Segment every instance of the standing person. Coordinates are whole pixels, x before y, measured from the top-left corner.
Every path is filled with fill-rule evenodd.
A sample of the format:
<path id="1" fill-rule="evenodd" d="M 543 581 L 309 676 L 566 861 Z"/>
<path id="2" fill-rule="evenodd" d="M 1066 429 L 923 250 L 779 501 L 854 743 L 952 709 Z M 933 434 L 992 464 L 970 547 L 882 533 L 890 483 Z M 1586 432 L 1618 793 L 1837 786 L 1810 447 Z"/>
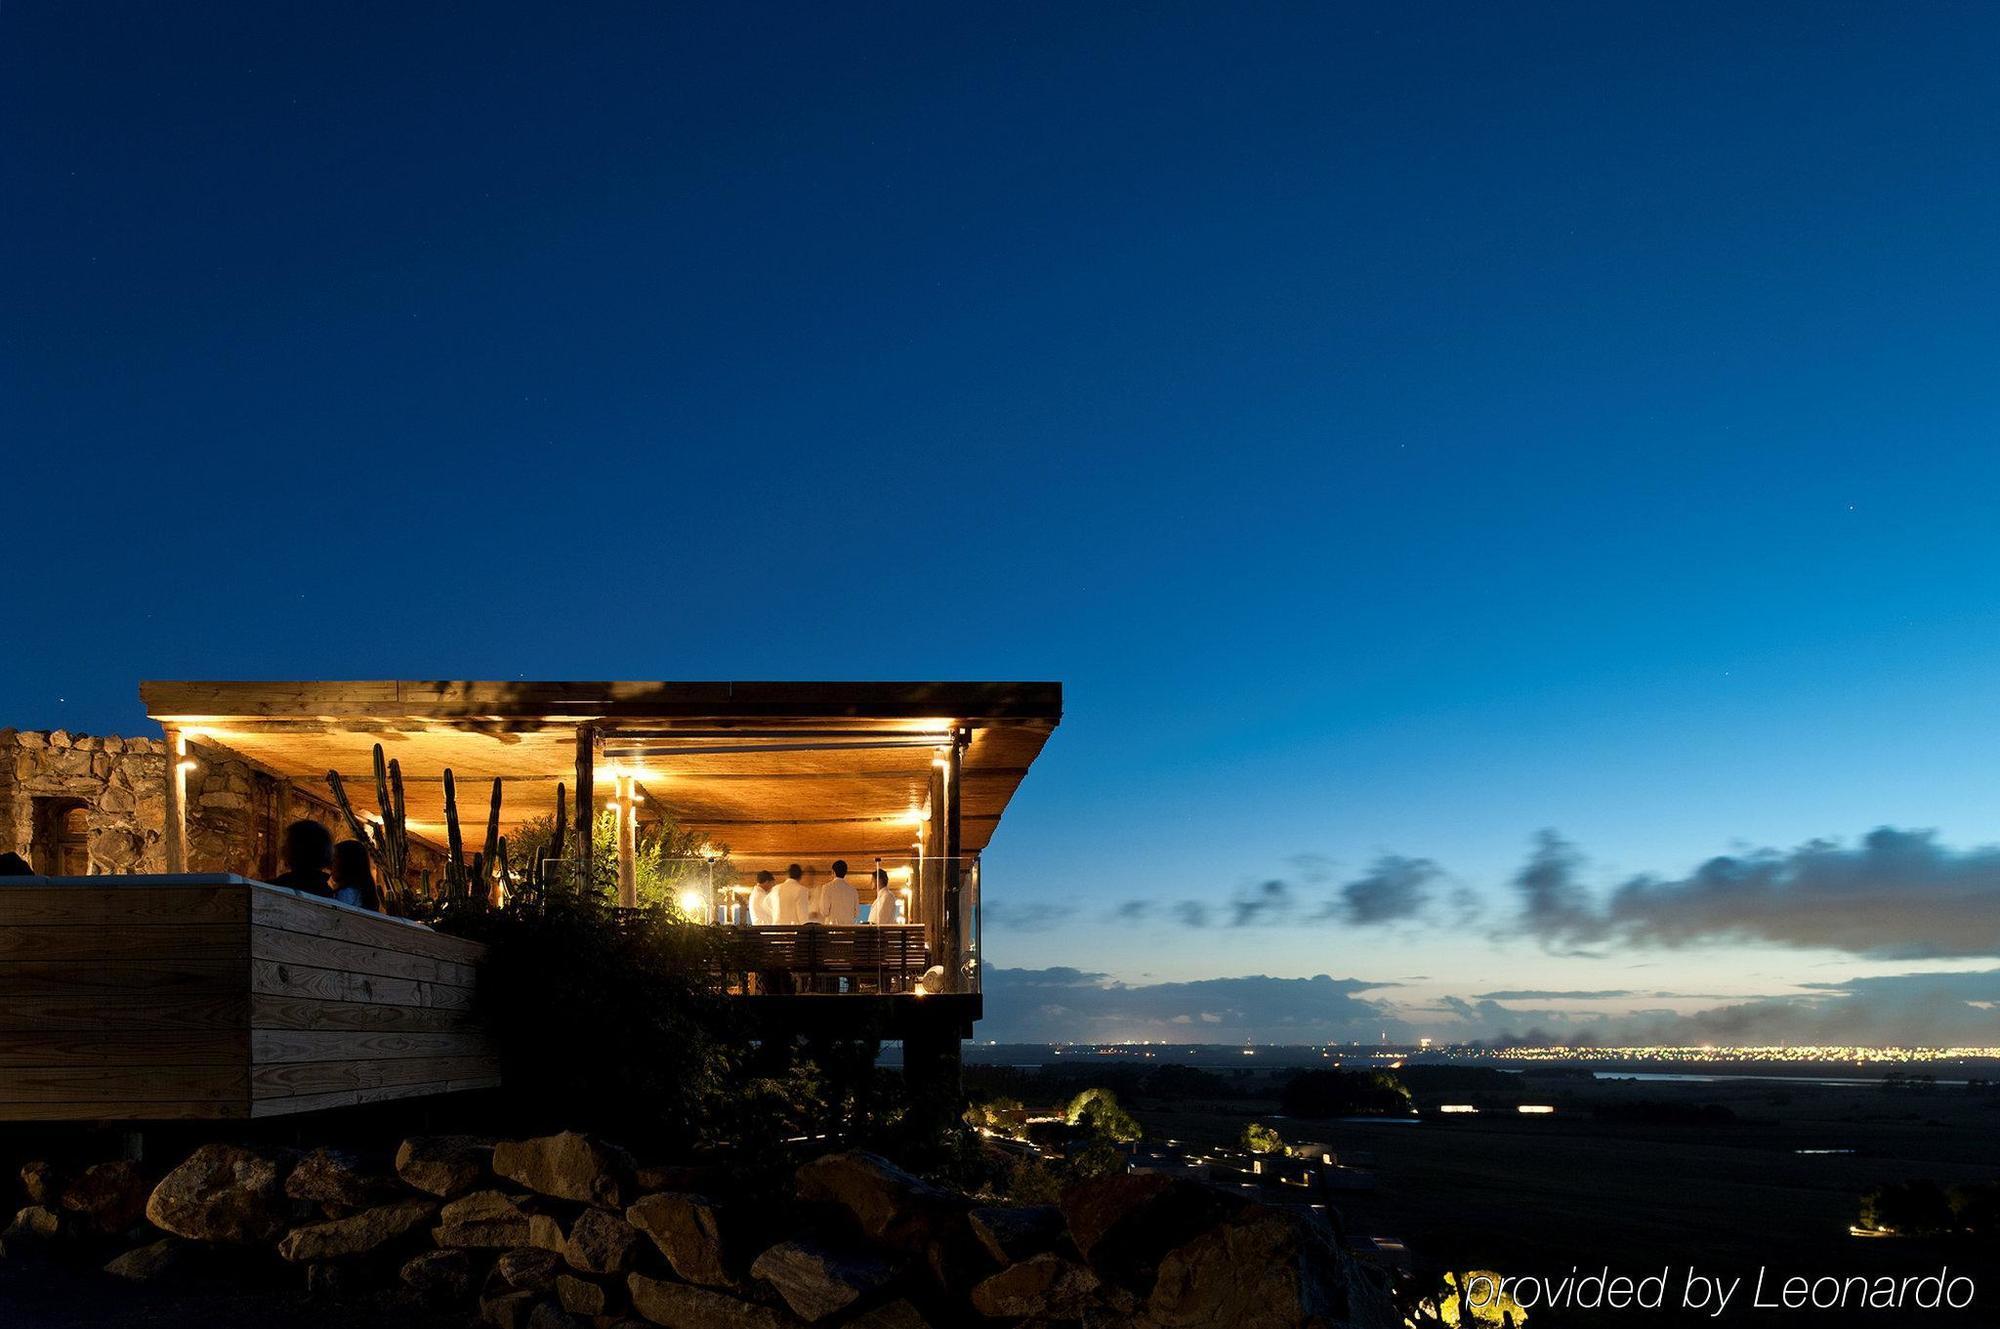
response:
<path id="1" fill-rule="evenodd" d="M 802 879 L 804 871 L 799 863 L 791 863 L 786 870 L 786 879 L 776 888 L 777 923 L 786 926 L 799 926 L 807 921 L 809 896 Z"/>
<path id="2" fill-rule="evenodd" d="M 371 862 L 367 846 L 359 840 L 348 839 L 334 845 L 332 861 L 332 885 L 334 898 L 343 903 L 382 912 L 381 899 L 373 875 Z"/>
<path id="3" fill-rule="evenodd" d="M 328 871 L 333 861 L 334 842 L 331 832 L 319 822 L 302 818 L 287 826 L 283 835 L 282 854 L 288 870 L 274 877 L 272 884 L 287 887 L 331 900 L 334 894 L 329 882 Z"/>
<path id="4" fill-rule="evenodd" d="M 751 926 L 770 926 L 779 923 L 779 894 L 774 874 L 767 870 L 757 873 L 756 884 L 750 892 L 748 904 L 748 921 Z"/>
<path id="5" fill-rule="evenodd" d="M 810 921 L 837 926 L 853 926 L 859 921 L 859 900 L 857 888 L 845 877 L 849 866 L 844 860 L 836 860 L 831 864 L 832 878 L 815 892 Z"/>
<path id="6" fill-rule="evenodd" d="M 877 869 L 874 874 L 875 896 L 870 908 L 868 923 L 878 925 L 901 924 L 902 920 L 902 897 L 891 887 L 889 873 L 883 869 Z"/>

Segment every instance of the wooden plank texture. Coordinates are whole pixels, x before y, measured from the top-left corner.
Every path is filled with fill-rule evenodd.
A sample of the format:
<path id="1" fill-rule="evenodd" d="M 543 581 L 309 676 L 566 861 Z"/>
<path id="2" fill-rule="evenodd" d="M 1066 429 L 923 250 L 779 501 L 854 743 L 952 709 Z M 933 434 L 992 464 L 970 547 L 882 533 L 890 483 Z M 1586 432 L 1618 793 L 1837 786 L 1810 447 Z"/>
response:
<path id="1" fill-rule="evenodd" d="M 0 1000 L 0 1033 L 121 1030 L 138 1032 L 153 1031 L 244 1029 L 252 1001 L 246 991 L 234 991 L 205 994 L 175 993 L 169 1001 L 150 997 L 102 994 L 68 995 L 24 994 Z"/>
<path id="2" fill-rule="evenodd" d="M 107 923 L 76 925 L 0 926 L 0 961 L 73 962 L 178 962 L 188 960 L 240 961 L 245 953 L 246 938 L 243 926 L 226 924 L 186 926 L 130 925 Z"/>
<path id="3" fill-rule="evenodd" d="M 250 1074 L 252 1093 L 255 1098 L 443 1082 L 494 1073 L 495 1063 L 486 1056 L 458 1056 L 452 1057 L 387 1058 L 378 1060 L 351 1060 L 291 1063 L 255 1067 Z"/>
<path id="4" fill-rule="evenodd" d="M 248 894 L 239 887 L 205 885 L 136 889 L 115 887 L 63 886 L 11 888 L 0 892 L 0 928 L 42 925 L 74 924 L 82 920 L 100 920 L 107 923 L 187 925 L 243 923 L 247 918 Z"/>
<path id="5" fill-rule="evenodd" d="M 485 952 L 480 943 L 439 933 L 423 925 L 299 896 L 276 887 L 252 892 L 250 921 L 257 926 L 292 931 L 464 965 L 476 964 Z"/>
<path id="6" fill-rule="evenodd" d="M 469 1010 L 472 1000 L 471 988 L 266 960 L 254 960 L 249 964 L 252 993 L 336 1001 Z"/>
<path id="7" fill-rule="evenodd" d="M 0 1103 L 19 1104 L 74 1102 L 118 1103 L 123 1101 L 242 1102 L 247 1098 L 248 1072 L 242 1064 L 234 1066 L 175 1066 L 84 1065 L 12 1069 L 0 1077 Z"/>
<path id="8" fill-rule="evenodd" d="M 483 947 L 424 928 L 259 884 L 212 877 L 197 880 L 150 878 L 0 886 L 0 1122 L 247 1119 L 259 1096 L 285 1100 L 289 1112 L 497 1084 L 497 1064 L 472 1017 L 472 988 Z"/>
<path id="9" fill-rule="evenodd" d="M 245 962 L 230 960 L 186 960 L 176 957 L 153 963 L 126 961 L 86 965 L 69 962 L 16 961 L 0 963 L 0 1001 L 20 997 L 102 994 L 147 994 L 161 1001 L 180 996 L 227 994 L 242 991 Z"/>
<path id="10" fill-rule="evenodd" d="M 113 1101 L 71 1102 L 39 1102 L 16 1105 L 0 1104 L 0 1120 L 44 1122 L 71 1121 L 99 1122 L 138 1121 L 241 1120 L 252 1116 L 249 1102 L 218 1102 L 171 1100 L 157 1101 L 132 1098 Z"/>
<path id="11" fill-rule="evenodd" d="M 382 1032 L 343 1030 L 319 1030 L 311 1031 L 254 1029 L 250 1035 L 252 1062 L 259 1068 L 271 1065 L 336 1059 L 346 1061 L 415 1057 L 484 1056 L 489 1051 L 485 1037 L 475 1030 L 432 1032 Z M 4 1054 L 5 1042 L 0 1040 L 0 1054 Z"/>
<path id="12" fill-rule="evenodd" d="M 260 1030 L 344 1030 L 422 1032 L 452 1031 L 474 1027 L 469 1010 L 462 1007 L 431 1007 L 377 1004 L 255 993 L 248 998 L 250 1027 Z"/>
<path id="13" fill-rule="evenodd" d="M 476 971 L 469 965 L 301 932 L 286 931 L 253 925 L 250 930 L 250 953 L 253 960 L 303 964 L 353 973 L 465 987 L 471 986 Z"/>
<path id="14" fill-rule="evenodd" d="M 0 1099 L 9 1093 L 5 1080 L 21 1069 L 97 1066 L 141 1067 L 214 1066 L 242 1067 L 246 1057 L 247 1034 L 242 1030 L 175 1031 L 111 1029 L 107 1030 L 19 1033 L 0 1033 Z"/>
<path id="15" fill-rule="evenodd" d="M 399 1099 L 499 1087 L 502 1079 L 496 1074 L 434 1083 L 381 1087 L 365 1090 L 343 1090 L 324 1093 L 263 1098 L 253 1101 L 249 1115 L 258 1118 L 332 1109 Z"/>

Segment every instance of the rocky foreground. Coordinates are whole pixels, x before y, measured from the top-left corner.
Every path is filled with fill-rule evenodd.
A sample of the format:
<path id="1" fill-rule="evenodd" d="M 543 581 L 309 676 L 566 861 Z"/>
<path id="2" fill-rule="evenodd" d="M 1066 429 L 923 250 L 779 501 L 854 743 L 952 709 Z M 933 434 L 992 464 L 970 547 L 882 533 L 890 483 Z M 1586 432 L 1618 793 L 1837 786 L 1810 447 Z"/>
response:
<path id="1" fill-rule="evenodd" d="M 1117 1175 L 1070 1186 L 1058 1206 L 989 1207 L 923 1180 L 870 1153 L 834 1153 L 804 1164 L 794 1175 L 795 1204 L 751 1207 L 733 1200 L 722 1173 L 692 1168 L 641 1168 L 621 1148 L 571 1132 L 519 1142 L 446 1135 L 404 1140 L 390 1169 L 372 1171 L 351 1155 L 207 1144 L 153 1185 L 134 1162 L 105 1163 L 64 1178 L 40 1163 L 22 1169 L 27 1199 L 3 1237 L 9 1259 L 78 1252 L 120 1236 L 134 1244 L 103 1267 L 107 1276 L 153 1285 L 166 1297 L 178 1281 L 255 1267 L 293 1267 L 314 1295 L 452 1310 L 499 1329 L 797 1329 L 946 1329 L 963 1324 L 1086 1325 L 1093 1329 L 1385 1329 L 1398 1323 L 1383 1285 L 1339 1248 L 1326 1222 L 1309 1210 L 1262 1205 L 1217 1187 L 1154 1175 Z"/>

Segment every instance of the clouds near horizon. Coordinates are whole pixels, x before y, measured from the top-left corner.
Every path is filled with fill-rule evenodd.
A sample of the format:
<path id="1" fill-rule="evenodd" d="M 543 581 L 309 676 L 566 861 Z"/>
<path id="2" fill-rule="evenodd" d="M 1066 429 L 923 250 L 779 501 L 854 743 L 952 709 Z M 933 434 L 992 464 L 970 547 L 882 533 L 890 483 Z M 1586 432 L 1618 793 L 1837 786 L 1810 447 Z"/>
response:
<path id="1" fill-rule="evenodd" d="M 2000 955 L 2000 845 L 1955 849 L 1940 842 L 1935 832 L 1883 826 L 1852 844 L 1821 838 L 1789 850 L 1764 848 L 1713 857 L 1681 876 L 1638 875 L 1604 888 L 1589 880 L 1588 861 L 1580 849 L 1553 830 L 1543 830 L 1501 894 L 1513 907 L 1492 922 L 1495 931 L 1529 936 L 1551 951 L 1589 957 L 1608 947 L 1641 948 L 1743 943 L 1826 949 L 1877 960 L 1958 959 Z M 1238 888 L 1218 901 L 1133 899 L 1113 905 L 1108 919 L 1123 924 L 1171 923 L 1188 928 L 1331 924 L 1357 929 L 1461 924 L 1481 912 L 1480 897 L 1462 884 L 1445 890 L 1450 875 L 1434 860 L 1386 853 L 1353 878 L 1328 890 L 1311 888 L 1332 878 L 1322 859 L 1301 858 L 1299 883 L 1275 877 Z M 1031 932 L 1068 920 L 1074 908 L 1060 906 L 1019 921 L 996 905 L 1001 925 Z"/>
<path id="2" fill-rule="evenodd" d="M 1610 1045 L 1820 1045 L 1987 1046 L 2000 1044 L 2000 970 L 1897 974 L 1806 985 L 1806 991 L 1729 1002 L 1691 1012 L 1647 1008 L 1618 1014 L 1515 1004 L 1524 1001 L 1673 997 L 1670 993 L 1529 990 L 1445 997 L 1429 1003 L 1404 999 L 1397 983 L 1353 978 L 1277 978 L 1260 975 L 1152 984 L 1122 984 L 1106 974 L 1072 968 L 1002 969 L 988 971 L 982 1036 L 1004 1042 L 1119 1042 L 1142 1041 L 1328 1043 L 1410 1042 L 1422 1036 L 1459 1043 Z"/>

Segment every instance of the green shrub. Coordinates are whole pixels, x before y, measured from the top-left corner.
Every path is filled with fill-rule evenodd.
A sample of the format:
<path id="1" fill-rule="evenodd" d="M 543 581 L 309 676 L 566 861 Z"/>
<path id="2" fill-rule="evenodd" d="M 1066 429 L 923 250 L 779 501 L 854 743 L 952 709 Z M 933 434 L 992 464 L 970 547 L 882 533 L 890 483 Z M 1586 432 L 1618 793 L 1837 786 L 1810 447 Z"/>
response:
<path id="1" fill-rule="evenodd" d="M 1264 1124 L 1252 1122 L 1245 1126 L 1240 1139 L 1241 1147 L 1250 1152 L 1260 1154 L 1279 1153 L 1283 1148 L 1283 1141 L 1277 1129 Z"/>
<path id="2" fill-rule="evenodd" d="M 657 819 L 642 823 L 636 828 L 634 858 L 637 903 L 681 911 L 681 895 L 691 888 L 706 893 L 711 884 L 718 895 L 738 882 L 740 874 L 731 866 L 727 846 L 717 846 L 712 866 L 702 855 L 707 843 L 699 833 L 683 827 L 669 814 L 657 810 Z M 608 810 L 593 819 L 590 891 L 615 898 L 617 893 L 616 814 Z M 523 875 L 531 874 L 553 839 L 554 818 L 545 816 L 521 824 L 509 838 L 509 860 Z"/>
<path id="3" fill-rule="evenodd" d="M 1085 1127 L 1093 1135 L 1115 1143 L 1132 1143 L 1142 1138 L 1143 1130 L 1135 1118 L 1122 1108 L 1110 1089 L 1099 1087 L 1084 1089 L 1072 1099 L 1064 1114 L 1068 1124 Z"/>
<path id="4" fill-rule="evenodd" d="M 522 898 L 499 908 L 459 908 L 439 921 L 440 929 L 487 944 L 474 1006 L 498 1053 L 511 1105 L 547 1123 L 590 1127 L 687 1148 L 712 1142 L 732 1064 L 727 1011 L 710 989 L 709 932 L 657 906 L 621 916 L 596 892 L 557 887 L 540 899 Z"/>

